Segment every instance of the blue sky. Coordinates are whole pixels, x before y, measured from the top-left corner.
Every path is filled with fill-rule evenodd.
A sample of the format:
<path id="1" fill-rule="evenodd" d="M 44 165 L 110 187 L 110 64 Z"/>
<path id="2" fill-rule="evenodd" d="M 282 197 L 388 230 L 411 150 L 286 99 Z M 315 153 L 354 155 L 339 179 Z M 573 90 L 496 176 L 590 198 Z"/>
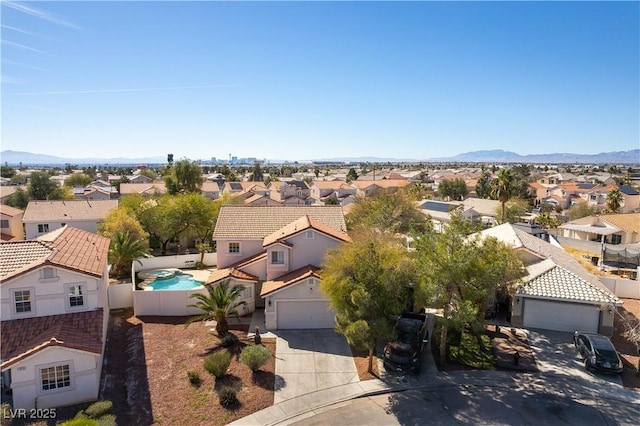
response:
<path id="1" fill-rule="evenodd" d="M 502 149 L 524 154 L 567 152 L 592 154 L 640 147 L 640 7 L 636 2 L 163 2 L 21 2 L 2 5 L 2 148 L 76 158 L 163 156 L 172 152 L 176 158 L 205 159 L 233 156 L 296 160 L 364 156 L 424 159 L 486 149 Z"/>

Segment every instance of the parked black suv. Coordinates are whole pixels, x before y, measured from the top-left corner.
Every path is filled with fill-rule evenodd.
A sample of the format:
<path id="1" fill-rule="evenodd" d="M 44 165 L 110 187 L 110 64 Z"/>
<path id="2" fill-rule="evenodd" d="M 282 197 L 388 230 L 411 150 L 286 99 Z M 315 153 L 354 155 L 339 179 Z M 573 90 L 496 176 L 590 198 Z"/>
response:
<path id="1" fill-rule="evenodd" d="M 584 361 L 585 368 L 588 370 L 596 370 L 604 372 L 622 373 L 623 369 L 623 363 L 611 341 L 605 336 L 589 333 L 575 331 L 574 336 L 574 344 Z"/>

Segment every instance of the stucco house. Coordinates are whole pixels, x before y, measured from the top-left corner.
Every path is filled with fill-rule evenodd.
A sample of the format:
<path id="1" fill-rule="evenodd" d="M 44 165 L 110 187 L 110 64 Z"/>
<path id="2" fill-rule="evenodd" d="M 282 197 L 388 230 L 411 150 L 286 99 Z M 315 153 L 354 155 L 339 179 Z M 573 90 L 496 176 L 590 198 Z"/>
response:
<path id="1" fill-rule="evenodd" d="M 548 242 L 527 233 L 510 224 L 505 224 L 485 230 L 480 233 L 482 237 L 492 236 L 514 248 L 525 265 L 527 274 L 519 285 L 511 302 L 511 324 L 518 327 L 533 328 L 561 331 L 573 331 L 578 330 L 609 335 L 613 334 L 613 322 L 616 308 L 623 303 L 600 282 L 598 278 L 582 267 L 582 265 L 556 243 Z"/>
<path id="2" fill-rule="evenodd" d="M 217 260 L 218 268 L 207 281 L 207 285 L 213 285 L 225 279 L 245 285 L 245 297 L 252 293 L 257 307 L 264 307 L 266 329 L 317 328 L 333 328 L 335 313 L 329 307 L 328 300 L 319 288 L 321 277 L 320 267 L 326 251 L 350 240 L 347 234 L 341 206 L 252 207 L 248 206 L 222 206 L 213 236 L 217 246 Z"/>
<path id="3" fill-rule="evenodd" d="M 24 233 L 22 221 L 24 211 L 13 207 L 2 204 L 0 204 L 0 236 L 2 241 L 7 241 L 24 240 Z"/>
<path id="4" fill-rule="evenodd" d="M 313 203 L 313 199 L 310 198 L 310 188 L 304 181 L 298 180 L 291 180 L 287 181 L 274 181 L 269 184 L 270 196 L 275 200 L 291 206 L 300 205 L 309 205 Z"/>
<path id="5" fill-rule="evenodd" d="M 604 242 L 608 244 L 631 244 L 640 242 L 640 213 L 628 213 L 621 214 L 593 215 L 571 221 L 564 224 L 559 227 L 563 237 L 584 241 L 593 241 Z"/>
<path id="6" fill-rule="evenodd" d="M 118 207 L 118 200 L 60 200 L 42 201 L 29 201 L 23 216 L 23 223 L 25 227 L 25 239 L 31 239 L 63 227 L 67 225 L 93 233 L 97 233 L 98 224 L 105 220 L 110 211 Z"/>
<path id="7" fill-rule="evenodd" d="M 310 197 L 318 204 L 325 204 L 331 198 L 338 202 L 341 206 L 349 203 L 354 202 L 357 189 L 343 181 L 313 181 L 313 182 L 310 188 Z"/>
<path id="8" fill-rule="evenodd" d="M 167 192 L 166 185 L 162 182 L 154 182 L 150 183 L 120 183 L 120 195 L 123 196 L 133 194 L 139 194 L 147 197 L 166 194 Z"/>
<path id="9" fill-rule="evenodd" d="M 6 397 L 14 409 L 48 408 L 95 400 L 98 396 L 109 312 L 107 303 L 108 265 L 107 259 L 109 239 L 82 230 L 66 226 L 58 230 L 34 240 L 7 242 L 0 243 L 0 276 L 1 326 L 0 369 L 2 373 L 3 403 Z"/>

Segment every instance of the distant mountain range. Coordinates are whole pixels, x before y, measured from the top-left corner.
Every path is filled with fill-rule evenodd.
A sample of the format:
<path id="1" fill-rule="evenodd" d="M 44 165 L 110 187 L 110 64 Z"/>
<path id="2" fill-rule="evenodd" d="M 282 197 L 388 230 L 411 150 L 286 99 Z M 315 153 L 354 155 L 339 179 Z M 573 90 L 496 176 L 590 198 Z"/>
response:
<path id="1" fill-rule="evenodd" d="M 409 159 L 365 157 L 318 159 L 313 161 L 354 163 L 367 162 L 373 163 L 380 162 L 448 162 L 489 163 L 537 163 L 558 164 L 562 163 L 573 164 L 581 163 L 586 164 L 640 164 L 640 148 L 628 151 L 606 152 L 595 154 L 560 153 L 520 155 L 514 152 L 499 150 L 483 150 L 464 153 L 451 157 L 446 157 L 422 159 Z M 166 157 L 161 156 L 140 158 L 73 158 L 63 157 L 8 150 L 0 152 L 0 160 L 1 164 L 17 165 L 21 163 L 25 165 L 63 165 L 67 164 L 80 165 L 103 165 L 162 164 L 166 163 Z M 274 163 L 281 163 L 285 161 L 270 160 Z"/>

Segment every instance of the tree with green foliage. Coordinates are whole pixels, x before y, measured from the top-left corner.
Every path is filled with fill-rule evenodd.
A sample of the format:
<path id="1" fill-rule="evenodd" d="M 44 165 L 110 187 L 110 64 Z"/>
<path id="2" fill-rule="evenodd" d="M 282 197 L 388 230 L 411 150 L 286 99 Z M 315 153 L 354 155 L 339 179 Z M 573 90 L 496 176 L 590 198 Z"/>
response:
<path id="1" fill-rule="evenodd" d="M 16 171 L 14 168 L 7 165 L 2 165 L 4 166 L 0 166 L 0 175 L 1 177 L 9 179 L 16 175 Z"/>
<path id="2" fill-rule="evenodd" d="M 214 202 L 200 194 L 190 193 L 184 195 L 178 204 L 174 208 L 182 210 L 176 215 L 181 218 L 188 218 L 188 222 L 189 232 L 197 237 L 198 241 L 196 245 L 201 255 L 200 262 L 203 262 L 205 253 L 211 249 L 212 245 L 211 236 L 215 227 L 221 204 L 221 202 Z"/>
<path id="3" fill-rule="evenodd" d="M 553 216 L 548 212 L 544 212 L 537 216 L 535 220 L 543 229 L 554 229 L 561 225 L 562 223 L 560 220 Z"/>
<path id="4" fill-rule="evenodd" d="M 167 192 L 171 195 L 174 195 L 180 193 L 199 192 L 203 182 L 202 171 L 200 166 L 197 162 L 186 159 L 181 159 L 169 168 L 169 174 L 164 176 L 163 179 L 167 188 Z"/>
<path id="5" fill-rule="evenodd" d="M 427 218 L 419 209 L 412 197 L 408 192 L 402 190 L 391 193 L 384 192 L 374 196 L 364 197 L 358 197 L 351 210 L 346 216 L 345 219 L 348 229 L 353 229 L 359 225 L 366 227 L 378 229 L 383 232 L 387 231 L 394 233 L 407 233 L 412 229 L 424 229 Z"/>
<path id="6" fill-rule="evenodd" d="M 120 232 L 129 234 L 130 238 L 135 241 L 140 240 L 147 240 L 149 236 L 135 216 L 134 212 L 130 212 L 124 208 L 120 207 L 110 211 L 104 221 L 98 227 L 99 234 L 105 237 L 112 239 L 116 233 Z"/>
<path id="7" fill-rule="evenodd" d="M 118 231 L 112 235 L 108 254 L 109 262 L 113 267 L 112 272 L 117 278 L 121 278 L 131 274 L 132 261 L 137 261 L 141 264 L 138 259 L 148 253 L 146 241 L 133 239 L 129 233 Z"/>
<path id="8" fill-rule="evenodd" d="M 591 206 L 586 203 L 578 203 L 570 207 L 567 214 L 570 220 L 574 220 L 593 215 L 597 213 L 597 209 L 595 206 Z"/>
<path id="9" fill-rule="evenodd" d="M 350 168 L 346 176 L 346 182 L 348 183 L 357 180 L 359 176 L 358 175 L 358 174 L 354 168 Z"/>
<path id="10" fill-rule="evenodd" d="M 253 169 L 251 174 L 250 175 L 248 180 L 254 182 L 263 182 L 264 180 L 264 174 L 261 167 L 260 163 L 256 161 L 253 166 Z"/>
<path id="11" fill-rule="evenodd" d="M 485 199 L 490 197 L 491 187 L 490 188 L 491 174 L 487 171 L 483 171 L 475 187 L 476 194 L 478 198 Z"/>
<path id="12" fill-rule="evenodd" d="M 87 175 L 83 173 L 75 173 L 70 176 L 64 180 L 64 186 L 73 188 L 74 187 L 84 187 L 88 185 L 93 181 L 92 177 Z"/>
<path id="13" fill-rule="evenodd" d="M 331 305 L 336 311 L 336 330 L 345 336 L 350 345 L 356 348 L 369 351 L 369 361 L 368 370 L 372 371 L 373 355 L 378 339 L 391 337 L 393 333 L 393 324 L 389 317 L 400 314 L 409 304 L 409 284 L 412 280 L 412 265 L 408 253 L 401 243 L 391 234 L 371 229 L 360 228 L 353 236 L 353 242 L 344 244 L 338 248 L 327 252 L 324 261 L 321 288 L 328 297 Z"/>
<path id="14" fill-rule="evenodd" d="M 617 213 L 620 208 L 624 202 L 624 198 L 622 194 L 619 189 L 612 189 L 608 194 L 606 198 L 606 211 L 613 213 Z"/>
<path id="15" fill-rule="evenodd" d="M 504 213 L 503 212 L 503 206 L 496 208 L 496 214 L 500 216 L 504 214 L 504 222 L 500 219 L 500 223 L 517 223 L 521 221 L 521 217 L 527 213 L 529 207 L 528 202 L 519 198 L 512 198 L 507 201 L 504 206 Z"/>
<path id="16" fill-rule="evenodd" d="M 185 328 L 194 322 L 216 320 L 216 331 L 218 336 L 222 337 L 228 333 L 228 317 L 231 316 L 239 317 L 238 308 L 246 305 L 246 301 L 242 300 L 238 300 L 245 288 L 240 285 L 235 285 L 231 287 L 228 280 L 224 280 L 218 284 L 212 285 L 207 285 L 208 295 L 200 294 L 193 294 L 191 298 L 199 299 L 197 303 L 187 305 L 204 311 L 203 314 L 192 317 L 185 323 Z"/>
<path id="17" fill-rule="evenodd" d="M 434 307 L 443 308 L 443 324 L 440 337 L 440 362 L 445 362 L 447 351 L 447 334 L 450 328 L 461 331 L 469 328 L 478 339 L 479 347 L 484 347 L 479 335 L 483 329 L 485 308 L 488 297 L 498 288 L 512 289 L 511 285 L 522 275 L 524 269 L 514 250 L 493 238 L 480 239 L 479 234 L 469 235 L 473 228 L 462 218 L 460 209 L 451 212 L 451 221 L 441 234 L 431 230 L 414 236 L 416 273 L 419 278 L 419 287 L 424 288 L 427 295 L 426 299 L 432 302 Z"/>
<path id="18" fill-rule="evenodd" d="M 29 177 L 29 182 L 27 189 L 30 199 L 35 200 L 51 200 L 72 199 L 73 195 L 69 189 L 60 187 L 55 181 L 51 180 L 51 175 L 46 172 L 33 172 Z"/>
<path id="19" fill-rule="evenodd" d="M 437 191 L 439 196 L 444 199 L 456 200 L 459 201 L 463 200 L 468 194 L 468 190 L 464 179 L 460 178 L 453 179 L 449 179 L 443 180 L 439 183 Z"/>
<path id="20" fill-rule="evenodd" d="M 25 210 L 29 202 L 29 197 L 28 193 L 21 188 L 17 188 L 15 192 L 4 199 L 4 204 L 13 207 Z"/>
<path id="21" fill-rule="evenodd" d="M 501 205 L 501 223 L 505 223 L 507 218 L 506 215 L 506 202 L 512 197 L 514 180 L 512 173 L 509 169 L 501 169 L 498 174 L 497 177 L 491 180 L 491 189 L 490 194 L 491 198 L 500 201 Z"/>

